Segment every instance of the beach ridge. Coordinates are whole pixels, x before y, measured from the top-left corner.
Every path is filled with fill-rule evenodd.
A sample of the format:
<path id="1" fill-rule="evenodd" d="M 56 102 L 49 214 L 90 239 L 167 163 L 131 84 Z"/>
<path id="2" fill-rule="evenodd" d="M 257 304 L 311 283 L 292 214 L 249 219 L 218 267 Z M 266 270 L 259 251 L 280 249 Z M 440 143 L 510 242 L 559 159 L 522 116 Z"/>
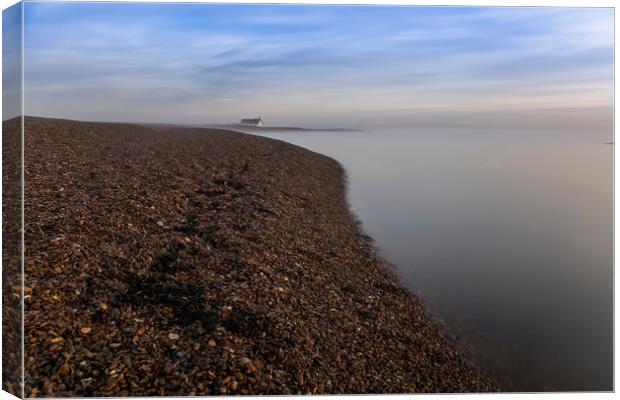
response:
<path id="1" fill-rule="evenodd" d="M 236 132 L 214 129 L 89 122 L 25 117 L 26 179 L 26 285 L 31 294 L 26 302 L 26 396 L 121 396 L 258 394 L 462 392 L 492 392 L 496 387 L 478 372 L 453 339 L 449 338 L 378 254 L 347 207 L 345 171 L 336 160 L 281 141 Z"/>

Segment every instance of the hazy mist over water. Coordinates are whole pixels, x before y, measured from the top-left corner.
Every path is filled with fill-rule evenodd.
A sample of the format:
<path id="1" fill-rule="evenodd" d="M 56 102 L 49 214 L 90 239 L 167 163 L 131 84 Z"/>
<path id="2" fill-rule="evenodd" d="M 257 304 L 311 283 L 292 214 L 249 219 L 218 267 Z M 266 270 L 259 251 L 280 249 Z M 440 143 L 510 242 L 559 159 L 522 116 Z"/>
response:
<path id="1" fill-rule="evenodd" d="M 350 206 L 387 260 L 395 265 L 402 279 L 454 333 L 471 346 L 480 365 L 515 391 L 557 390 L 612 390 L 612 320 L 613 316 L 612 267 L 612 145 L 604 144 L 610 140 L 609 134 L 532 132 L 445 130 L 413 130 L 409 129 L 356 132 L 264 132 L 260 134 L 299 145 L 332 157 L 342 163 L 348 173 Z"/>

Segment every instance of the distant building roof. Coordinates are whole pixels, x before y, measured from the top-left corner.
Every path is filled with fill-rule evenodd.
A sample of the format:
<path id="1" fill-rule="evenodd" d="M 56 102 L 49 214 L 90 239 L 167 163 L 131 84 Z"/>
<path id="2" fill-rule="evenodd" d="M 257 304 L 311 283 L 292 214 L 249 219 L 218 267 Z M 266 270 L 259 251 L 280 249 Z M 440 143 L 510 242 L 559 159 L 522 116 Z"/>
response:
<path id="1" fill-rule="evenodd" d="M 249 119 L 241 119 L 241 120 L 240 124 L 245 125 L 263 125 L 263 121 L 261 117 L 257 117 L 259 118 Z"/>

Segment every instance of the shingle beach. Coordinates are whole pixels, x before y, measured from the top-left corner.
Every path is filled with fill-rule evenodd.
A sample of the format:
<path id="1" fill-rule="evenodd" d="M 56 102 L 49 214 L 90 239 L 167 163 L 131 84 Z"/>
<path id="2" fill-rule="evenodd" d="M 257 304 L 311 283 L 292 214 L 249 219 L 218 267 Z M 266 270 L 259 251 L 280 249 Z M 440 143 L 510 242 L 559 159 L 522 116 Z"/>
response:
<path id="1" fill-rule="evenodd" d="M 26 237 L 25 326 L 26 396 L 131 396 L 184 395 L 455 392 L 494 391 L 494 385 L 480 375 L 452 338 L 446 335 L 411 292 L 401 284 L 348 209 L 344 169 L 333 159 L 281 141 L 223 130 L 164 126 L 81 122 L 27 117 L 25 124 Z"/>

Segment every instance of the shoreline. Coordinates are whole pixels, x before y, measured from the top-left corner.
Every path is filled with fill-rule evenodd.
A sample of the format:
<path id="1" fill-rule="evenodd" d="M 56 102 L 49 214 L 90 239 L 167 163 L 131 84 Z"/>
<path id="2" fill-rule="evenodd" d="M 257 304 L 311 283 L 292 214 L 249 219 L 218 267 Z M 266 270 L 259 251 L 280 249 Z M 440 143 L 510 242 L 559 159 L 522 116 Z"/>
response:
<path id="1" fill-rule="evenodd" d="M 250 394 L 336 394 L 442 392 L 483 392 L 497 390 L 489 380 L 481 376 L 453 339 L 445 334 L 415 296 L 400 282 L 391 268 L 377 253 L 347 204 L 345 171 L 336 160 L 285 142 L 249 134 L 216 129 L 85 122 L 26 117 L 26 285 L 32 296 L 26 301 L 26 396 L 124 396 Z"/>
<path id="2" fill-rule="evenodd" d="M 306 128 L 298 127 L 276 126 L 257 126 L 237 124 L 192 124 L 194 125 L 186 125 L 190 127 L 213 129 L 219 129 L 228 130 L 241 133 L 256 132 L 311 132 L 363 132 L 363 129 L 349 128 Z"/>

